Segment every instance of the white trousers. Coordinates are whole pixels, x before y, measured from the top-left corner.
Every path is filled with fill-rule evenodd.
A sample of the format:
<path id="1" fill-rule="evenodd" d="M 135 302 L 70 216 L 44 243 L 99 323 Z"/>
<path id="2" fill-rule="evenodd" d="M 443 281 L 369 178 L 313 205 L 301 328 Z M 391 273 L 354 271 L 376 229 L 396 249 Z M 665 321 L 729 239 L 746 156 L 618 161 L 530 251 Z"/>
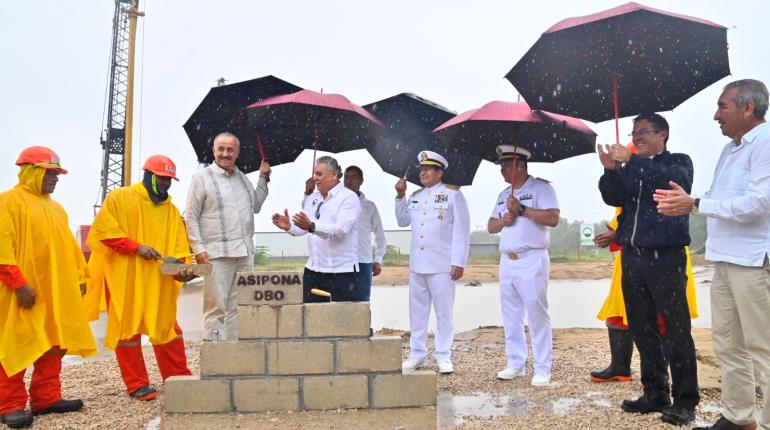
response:
<path id="1" fill-rule="evenodd" d="M 716 355 L 719 360 L 721 369 L 721 401 L 723 408 L 722 415 L 735 424 L 744 425 L 755 421 L 756 407 L 755 385 L 759 385 L 763 391 L 763 406 L 758 418 L 759 429 L 770 430 L 770 267 L 766 258 L 763 267 L 746 267 L 724 262 L 716 262 L 711 288 L 712 333 Z"/>
<path id="2" fill-rule="evenodd" d="M 432 303 L 437 321 L 437 327 L 435 337 L 435 348 L 433 356 L 437 359 L 450 359 L 454 336 L 453 325 L 453 311 L 455 292 L 455 283 L 450 277 L 449 273 L 431 274 L 418 274 L 410 271 L 410 326 L 411 330 L 410 345 L 410 358 L 421 360 L 427 357 L 428 350 L 427 345 L 427 335 L 430 312 Z"/>
<path id="3" fill-rule="evenodd" d="M 253 256 L 245 256 L 243 257 L 229 257 L 210 259 L 213 266 L 212 275 L 205 277 L 204 282 L 204 292 L 203 313 L 204 319 L 203 340 L 238 340 L 237 301 L 237 287 L 235 283 L 235 276 L 238 271 L 253 271 Z"/>
<path id="4" fill-rule="evenodd" d="M 552 365 L 552 330 L 548 309 L 547 292 L 550 264 L 547 249 L 527 251 L 516 260 L 510 259 L 506 254 L 502 254 L 499 268 L 500 296 L 506 344 L 507 366 L 513 369 L 521 368 L 526 364 L 528 353 L 524 327 L 525 313 L 527 319 L 534 358 L 534 369 L 536 374 L 550 374 Z"/>

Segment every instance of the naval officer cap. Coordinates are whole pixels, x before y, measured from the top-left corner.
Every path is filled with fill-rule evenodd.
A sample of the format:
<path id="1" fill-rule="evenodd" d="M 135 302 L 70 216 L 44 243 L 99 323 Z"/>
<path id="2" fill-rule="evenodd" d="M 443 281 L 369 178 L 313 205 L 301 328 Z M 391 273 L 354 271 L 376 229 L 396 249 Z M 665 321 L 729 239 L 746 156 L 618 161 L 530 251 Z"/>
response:
<path id="1" fill-rule="evenodd" d="M 498 157 L 498 164 L 504 161 L 512 160 L 516 157 L 522 160 L 528 160 L 531 156 L 530 151 L 515 145 L 498 145 L 496 150 Z"/>
<path id="2" fill-rule="evenodd" d="M 418 157 L 419 165 L 421 166 L 425 165 L 438 167 L 442 169 L 448 169 L 448 162 L 446 158 L 435 152 L 426 150 L 419 152 Z"/>

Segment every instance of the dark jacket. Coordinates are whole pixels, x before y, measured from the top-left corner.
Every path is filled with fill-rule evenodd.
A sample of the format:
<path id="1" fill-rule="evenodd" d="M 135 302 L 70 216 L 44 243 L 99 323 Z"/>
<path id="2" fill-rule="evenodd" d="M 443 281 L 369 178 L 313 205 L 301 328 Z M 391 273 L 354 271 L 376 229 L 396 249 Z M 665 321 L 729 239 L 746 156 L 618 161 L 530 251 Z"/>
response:
<path id="1" fill-rule="evenodd" d="M 668 181 L 674 181 L 690 194 L 693 178 L 693 166 L 691 158 L 685 154 L 664 151 L 650 159 L 638 157 L 634 154 L 626 165 L 616 170 L 605 170 L 599 182 L 599 188 L 603 199 L 606 204 L 616 207 L 622 207 L 622 212 L 618 218 L 617 243 L 626 247 L 630 245 L 642 248 L 656 248 L 685 246 L 690 244 L 689 225 L 689 215 L 671 217 L 663 216 L 657 212 L 657 204 L 653 199 L 654 189 L 671 189 Z"/>

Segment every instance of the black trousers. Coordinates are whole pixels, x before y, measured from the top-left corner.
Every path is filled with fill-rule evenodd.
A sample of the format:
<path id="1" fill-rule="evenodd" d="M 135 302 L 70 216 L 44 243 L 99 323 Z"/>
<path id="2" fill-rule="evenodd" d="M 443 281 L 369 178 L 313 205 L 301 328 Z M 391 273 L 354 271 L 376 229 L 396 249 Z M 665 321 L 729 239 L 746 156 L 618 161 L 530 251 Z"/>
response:
<path id="1" fill-rule="evenodd" d="M 326 291 L 332 294 L 331 300 L 336 302 L 349 301 L 355 301 L 355 287 L 357 276 L 355 271 L 343 273 L 330 273 L 318 272 L 305 268 L 303 274 L 303 283 L 304 303 L 330 302 L 328 298 L 314 295 L 309 292 L 314 288 Z"/>
<path id="2" fill-rule="evenodd" d="M 698 404 L 700 399 L 697 378 L 697 366 L 694 343 L 691 333 L 691 323 L 686 295 L 686 254 L 683 247 L 644 249 L 625 247 L 622 252 L 622 285 L 629 327 L 641 358 L 641 377 L 645 394 L 669 394 L 668 374 L 662 341 L 657 322 L 658 313 L 663 316 L 666 329 L 665 337 L 671 348 L 669 359 L 672 383 L 671 394 L 676 405 L 693 408 Z"/>

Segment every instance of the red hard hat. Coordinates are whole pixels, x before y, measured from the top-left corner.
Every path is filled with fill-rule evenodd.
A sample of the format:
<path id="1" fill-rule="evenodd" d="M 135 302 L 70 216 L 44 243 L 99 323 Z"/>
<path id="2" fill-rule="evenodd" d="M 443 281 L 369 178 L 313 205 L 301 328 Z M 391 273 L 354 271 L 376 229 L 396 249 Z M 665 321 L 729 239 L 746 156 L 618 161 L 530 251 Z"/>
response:
<path id="1" fill-rule="evenodd" d="M 61 168 L 59 156 L 49 148 L 41 146 L 32 146 L 22 150 L 15 164 L 19 166 L 30 164 L 40 168 L 57 170 L 61 174 L 68 174 L 67 170 Z"/>
<path id="2" fill-rule="evenodd" d="M 159 176 L 171 177 L 176 180 L 179 180 L 176 176 L 176 167 L 174 162 L 169 158 L 163 155 L 154 155 L 147 158 L 143 167 L 143 170 L 147 170 Z"/>

